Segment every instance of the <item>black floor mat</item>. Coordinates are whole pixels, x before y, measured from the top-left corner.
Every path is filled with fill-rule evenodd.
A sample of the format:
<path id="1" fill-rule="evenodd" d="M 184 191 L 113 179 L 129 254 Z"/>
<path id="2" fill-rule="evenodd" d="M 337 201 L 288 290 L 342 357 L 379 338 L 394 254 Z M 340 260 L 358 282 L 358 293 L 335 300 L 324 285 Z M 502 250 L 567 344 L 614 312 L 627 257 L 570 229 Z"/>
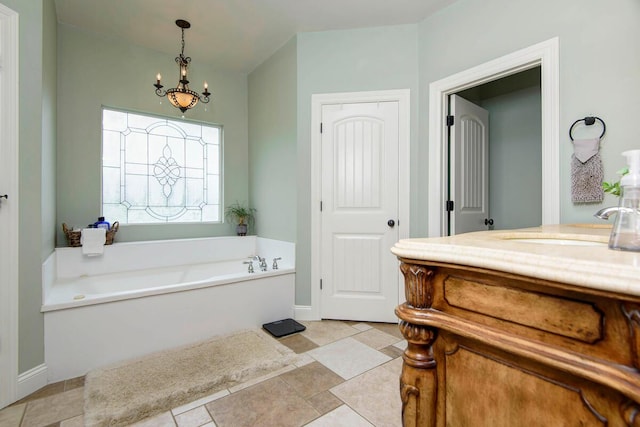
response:
<path id="1" fill-rule="evenodd" d="M 279 338 L 284 336 L 303 331 L 307 328 L 303 325 L 290 318 L 268 323 L 263 325 L 263 328 L 275 337 Z"/>

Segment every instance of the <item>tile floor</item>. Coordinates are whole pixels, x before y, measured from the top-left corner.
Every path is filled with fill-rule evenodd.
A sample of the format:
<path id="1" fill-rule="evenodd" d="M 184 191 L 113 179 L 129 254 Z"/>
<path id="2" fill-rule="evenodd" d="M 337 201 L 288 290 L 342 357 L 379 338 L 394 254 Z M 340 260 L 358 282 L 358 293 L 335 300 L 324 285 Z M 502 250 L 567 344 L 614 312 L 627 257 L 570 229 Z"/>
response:
<path id="1" fill-rule="evenodd" d="M 401 355 L 406 344 L 396 324 L 364 323 L 337 321 L 303 322 L 307 328 L 304 332 L 281 338 L 280 342 L 303 356 L 297 365 L 286 368 L 267 377 L 260 378 L 217 393 L 134 424 L 137 427 L 178 427 L 303 426 L 318 427 L 401 426 L 401 406 L 398 389 L 398 384 L 402 363 Z M 0 427 L 83 427 L 83 400 L 84 378 L 77 378 L 49 385 L 24 399 L 0 411 Z"/>

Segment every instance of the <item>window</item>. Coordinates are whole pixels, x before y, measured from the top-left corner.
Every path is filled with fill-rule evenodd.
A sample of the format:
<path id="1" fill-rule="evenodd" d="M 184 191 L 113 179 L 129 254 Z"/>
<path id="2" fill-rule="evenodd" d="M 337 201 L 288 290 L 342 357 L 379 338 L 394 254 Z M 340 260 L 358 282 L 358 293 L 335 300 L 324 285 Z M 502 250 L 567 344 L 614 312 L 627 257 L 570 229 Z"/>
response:
<path id="1" fill-rule="evenodd" d="M 103 108 L 102 123 L 102 215 L 110 222 L 118 221 L 122 224 L 221 222 L 221 160 L 222 128 L 218 126 Z"/>

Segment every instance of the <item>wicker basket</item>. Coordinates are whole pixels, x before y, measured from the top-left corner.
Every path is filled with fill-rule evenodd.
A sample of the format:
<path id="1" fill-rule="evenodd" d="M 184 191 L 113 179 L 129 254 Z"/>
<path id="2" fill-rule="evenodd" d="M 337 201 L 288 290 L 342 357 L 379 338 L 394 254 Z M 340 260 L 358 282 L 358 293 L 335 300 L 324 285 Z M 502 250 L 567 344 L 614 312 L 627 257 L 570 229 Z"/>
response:
<path id="1" fill-rule="evenodd" d="M 81 230 L 73 230 L 68 227 L 64 222 L 62 225 L 63 231 L 67 239 L 68 247 L 78 247 L 82 246 L 81 241 Z M 114 242 L 115 235 L 119 228 L 119 222 L 116 221 L 106 233 L 105 241 L 105 245 L 110 245 Z"/>
<path id="2" fill-rule="evenodd" d="M 65 223 L 62 223 L 62 228 L 67 240 L 68 247 L 77 247 L 81 246 L 81 230 L 73 230 L 68 227 Z"/>
<path id="3" fill-rule="evenodd" d="M 119 226 L 119 222 L 117 221 L 112 224 L 110 228 L 106 233 L 106 238 L 105 245 L 110 245 L 114 242 L 115 235 L 118 230 Z"/>

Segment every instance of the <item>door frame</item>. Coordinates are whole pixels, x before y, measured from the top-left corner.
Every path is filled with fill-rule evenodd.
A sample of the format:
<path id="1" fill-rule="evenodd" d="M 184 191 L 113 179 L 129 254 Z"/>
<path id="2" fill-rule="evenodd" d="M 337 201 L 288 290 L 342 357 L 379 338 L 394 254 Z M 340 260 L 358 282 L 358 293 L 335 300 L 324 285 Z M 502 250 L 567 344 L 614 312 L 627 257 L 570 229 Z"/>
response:
<path id="1" fill-rule="evenodd" d="M 556 37 L 531 46 L 431 83 L 429 87 L 429 161 L 428 234 L 430 238 L 446 235 L 446 215 L 443 215 L 447 197 L 447 152 L 445 148 L 447 143 L 446 118 L 448 111 L 448 95 L 532 68 L 541 66 L 542 142 L 542 224 L 558 224 L 560 219 L 559 148 L 559 39 Z"/>
<path id="2" fill-rule="evenodd" d="M 18 371 L 19 367 L 18 360 L 18 278 L 18 252 L 19 244 L 18 233 L 19 209 L 18 178 L 18 166 L 19 158 L 18 149 L 19 125 L 17 100 L 19 100 L 19 55 L 19 14 L 0 3 L 0 30 L 2 34 L 2 55 L 1 61 L 2 97 L 0 139 L 5 144 L 0 151 L 8 157 L 7 168 L 4 172 L 8 182 L 3 182 L 0 191 L 9 195 L 10 199 L 2 202 L 5 206 L 0 209 L 6 209 L 10 225 L 7 236 L 0 238 L 0 253 L 4 255 L 0 261 L 0 310 L 3 314 L 0 323 L 0 333 L 3 356 L 0 360 L 0 395 L 0 409 L 14 402 L 17 398 Z"/>
<path id="3" fill-rule="evenodd" d="M 399 147 L 398 213 L 399 239 L 410 237 L 410 108 L 410 89 L 391 90 L 318 94 L 312 94 L 311 101 L 311 147 L 310 151 L 311 159 L 311 261 L 310 266 L 311 288 L 311 305 L 310 320 L 321 320 L 321 292 L 320 288 L 321 272 L 321 217 L 320 213 L 321 191 L 321 135 L 320 130 L 323 106 L 334 104 L 359 103 L 397 101 L 399 109 Z M 398 269 L 399 285 L 398 294 L 399 304 L 404 300 L 404 286 Z"/>

